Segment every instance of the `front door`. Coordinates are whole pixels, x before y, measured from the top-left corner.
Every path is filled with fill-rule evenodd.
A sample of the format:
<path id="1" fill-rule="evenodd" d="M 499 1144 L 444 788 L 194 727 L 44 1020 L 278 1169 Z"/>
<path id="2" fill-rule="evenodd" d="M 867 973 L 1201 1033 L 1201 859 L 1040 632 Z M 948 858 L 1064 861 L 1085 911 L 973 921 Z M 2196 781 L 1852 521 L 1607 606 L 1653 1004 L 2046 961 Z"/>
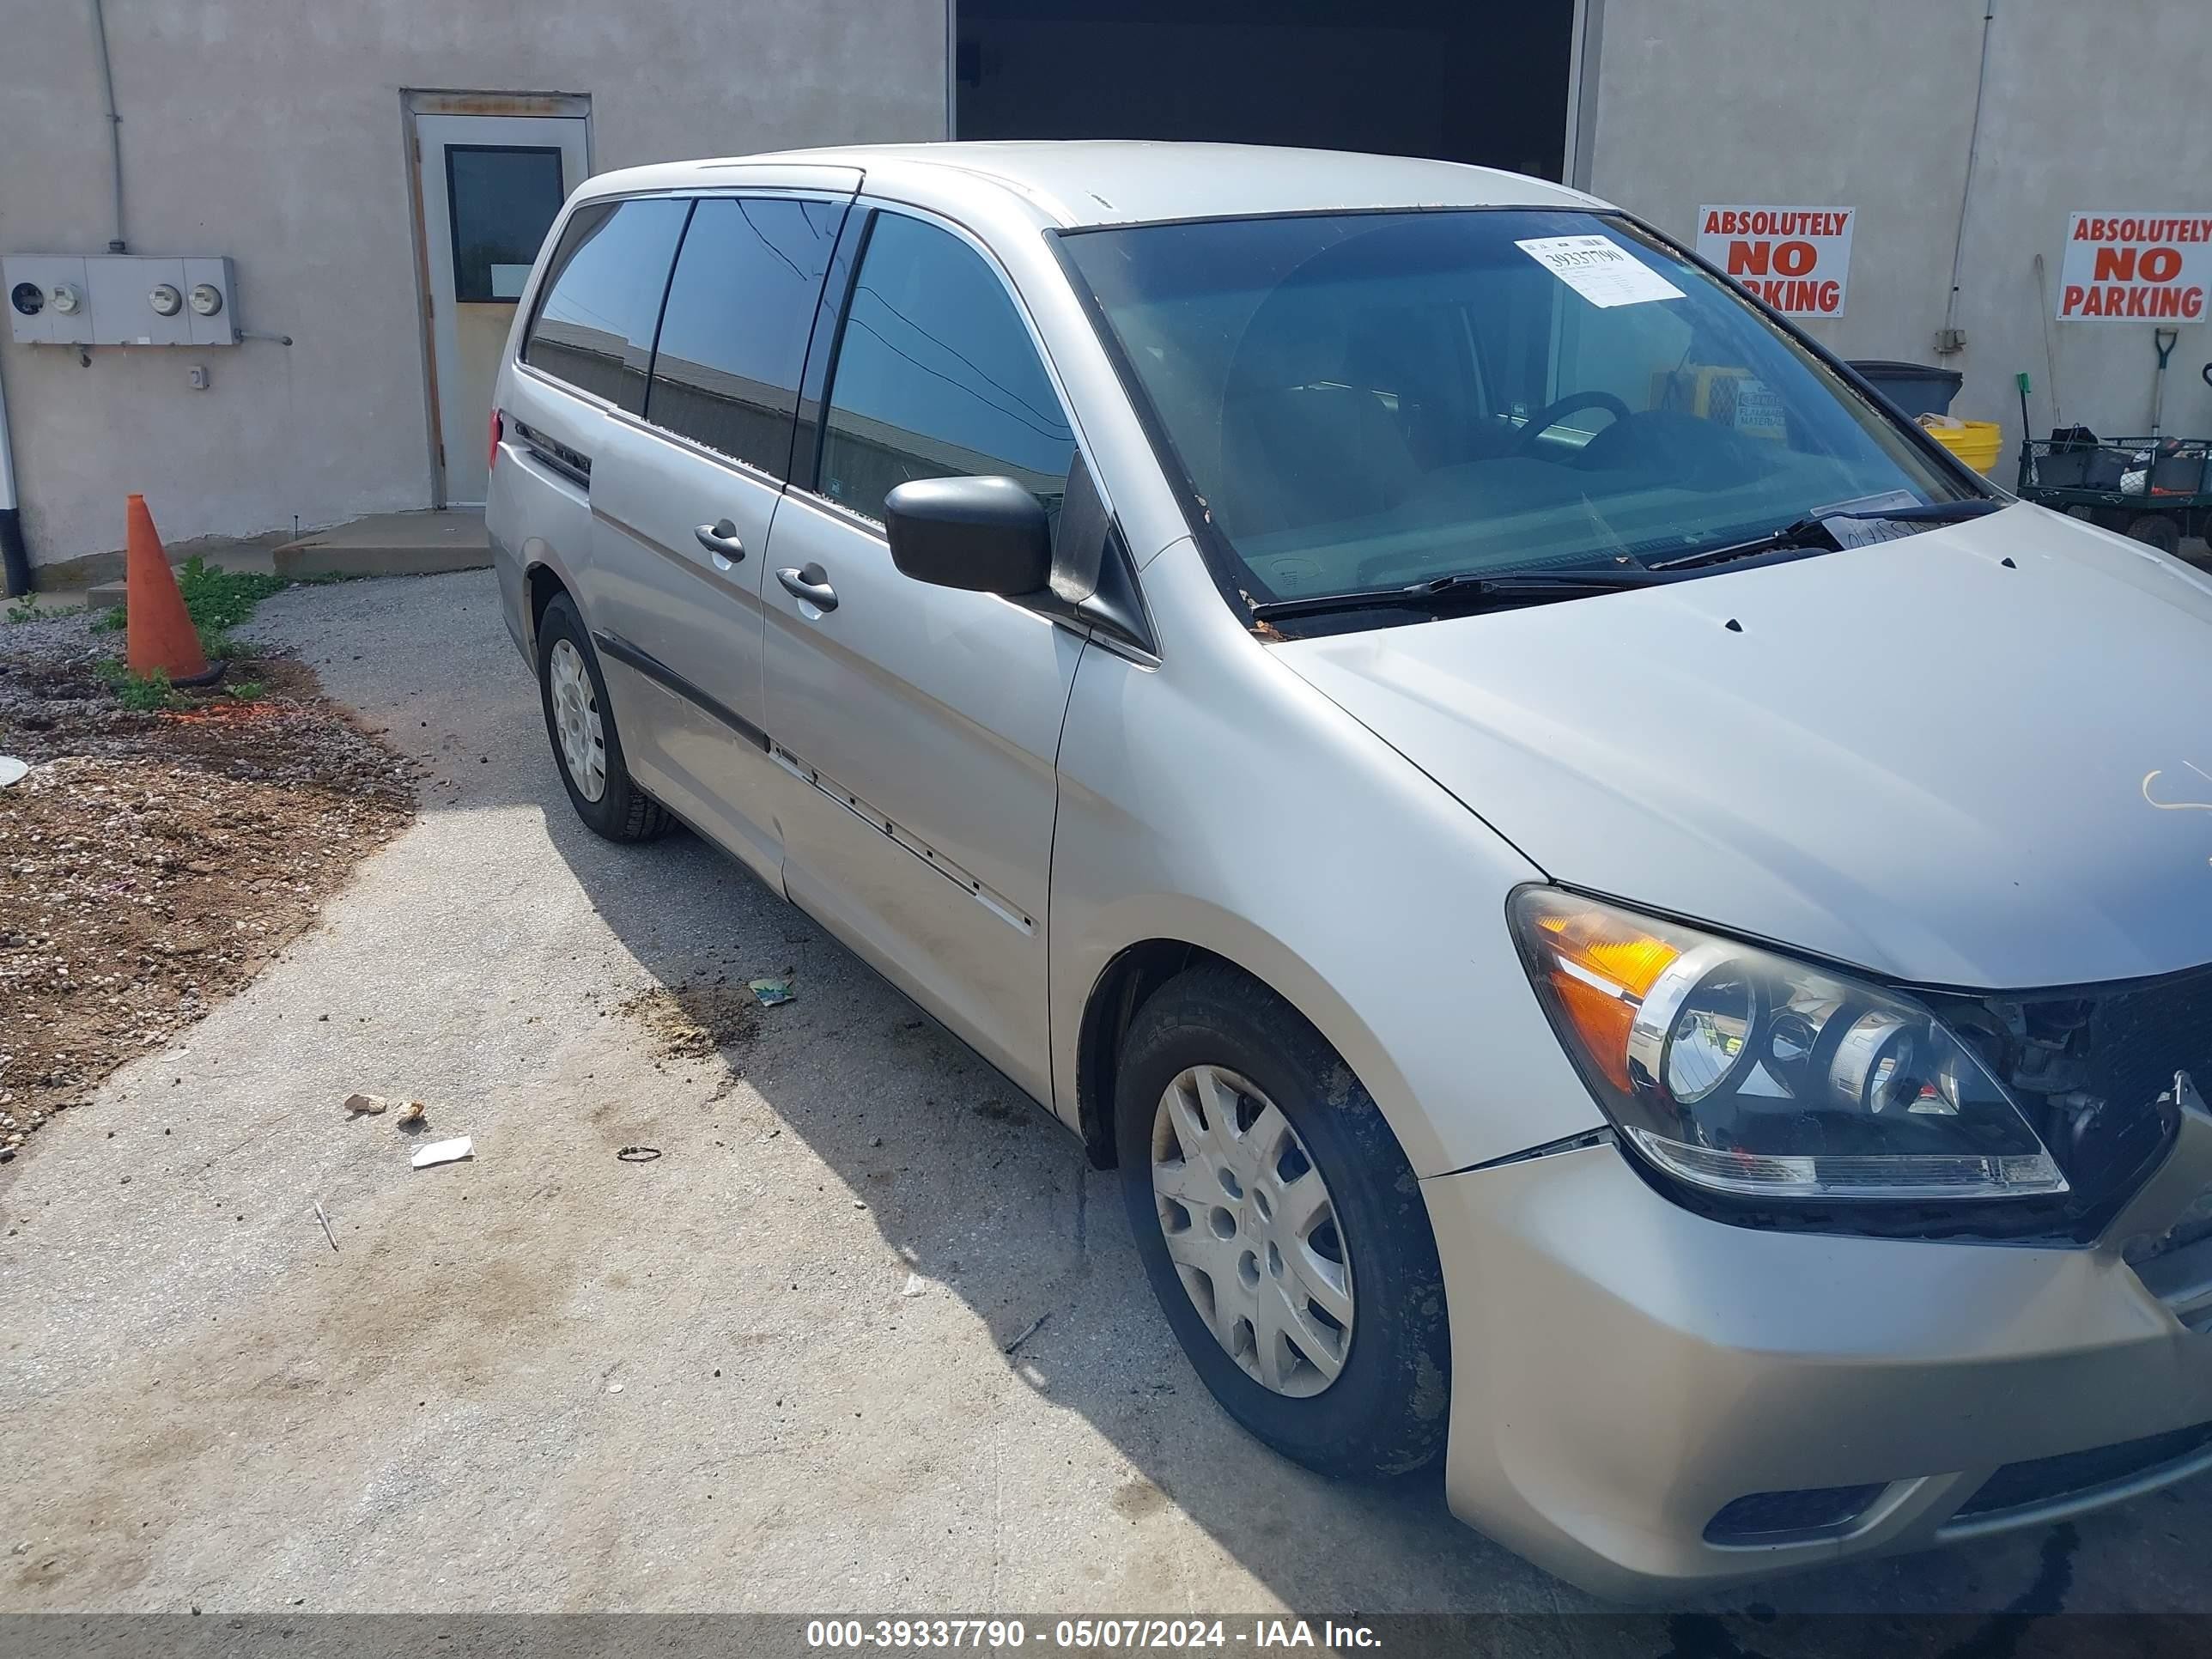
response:
<path id="1" fill-rule="evenodd" d="M 487 430 L 494 385 L 515 308 L 544 238 L 567 197 L 587 175 L 585 118 L 422 113 L 415 118 L 415 159 L 422 211 L 436 422 L 437 497 L 441 505 L 483 503 L 488 483 Z"/>
<path id="2" fill-rule="evenodd" d="M 1012 475 L 1054 504 L 1064 492 L 1075 447 L 1073 430 L 1026 324 L 1000 273 L 950 228 L 885 210 L 869 230 L 826 396 L 818 473 L 795 479 L 773 523 L 765 587 L 766 725 L 785 779 L 781 822 L 786 891 L 1041 1102 L 1050 1103 L 1045 936 L 1060 730 L 1083 641 L 1036 612 L 987 593 L 922 585 L 896 569 L 881 526 L 885 494 L 902 481 L 963 474 Z"/>

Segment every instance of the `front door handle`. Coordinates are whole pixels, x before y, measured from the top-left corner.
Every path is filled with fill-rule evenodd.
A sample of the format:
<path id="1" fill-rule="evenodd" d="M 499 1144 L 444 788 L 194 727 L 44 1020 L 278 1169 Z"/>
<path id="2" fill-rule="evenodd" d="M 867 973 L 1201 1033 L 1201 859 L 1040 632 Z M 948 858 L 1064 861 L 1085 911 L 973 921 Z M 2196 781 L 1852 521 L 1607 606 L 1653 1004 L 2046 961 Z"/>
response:
<path id="1" fill-rule="evenodd" d="M 794 598 L 810 603 L 822 611 L 834 611 L 838 604 L 836 593 L 828 580 L 826 572 L 818 563 L 810 562 L 802 568 L 781 568 L 775 573 L 784 590 Z"/>
<path id="2" fill-rule="evenodd" d="M 715 557 L 720 567 L 723 568 L 745 558 L 745 550 L 734 524 L 726 517 L 713 524 L 697 526 L 695 533 L 699 544 Z"/>

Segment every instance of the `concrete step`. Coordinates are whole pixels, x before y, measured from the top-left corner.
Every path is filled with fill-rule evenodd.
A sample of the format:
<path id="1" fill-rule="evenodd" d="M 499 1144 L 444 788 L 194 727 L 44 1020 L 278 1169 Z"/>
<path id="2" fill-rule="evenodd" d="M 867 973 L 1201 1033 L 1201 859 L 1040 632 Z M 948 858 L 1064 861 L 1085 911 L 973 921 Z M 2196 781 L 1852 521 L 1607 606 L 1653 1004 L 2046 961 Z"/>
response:
<path id="1" fill-rule="evenodd" d="M 489 567 L 490 559 L 480 509 L 442 509 L 371 515 L 276 544 L 238 543 L 210 547 L 207 543 L 168 550 L 174 564 L 196 553 L 210 566 L 227 570 L 278 574 L 289 579 L 333 576 L 363 577 L 437 574 Z M 125 583 L 120 578 L 89 586 L 84 602 L 97 610 L 125 604 Z"/>
<path id="2" fill-rule="evenodd" d="M 477 509 L 440 509 L 373 515 L 317 532 L 275 548 L 271 556 L 276 573 L 287 577 L 428 574 L 487 568 L 491 562 L 482 513 Z"/>

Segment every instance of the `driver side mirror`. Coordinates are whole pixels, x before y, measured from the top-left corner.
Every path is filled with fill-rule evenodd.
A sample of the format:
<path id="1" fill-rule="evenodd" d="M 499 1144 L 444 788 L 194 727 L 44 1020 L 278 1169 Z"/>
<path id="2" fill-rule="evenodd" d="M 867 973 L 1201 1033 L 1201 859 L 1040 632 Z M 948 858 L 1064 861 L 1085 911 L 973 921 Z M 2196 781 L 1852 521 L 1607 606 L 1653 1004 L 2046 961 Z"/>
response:
<path id="1" fill-rule="evenodd" d="M 1009 477 L 957 477 L 911 481 L 895 487 L 885 499 L 885 520 L 893 563 L 905 576 L 933 585 L 1012 597 L 1035 592 L 1047 586 L 1052 569 L 1052 535 L 1046 509 L 1035 494 Z"/>

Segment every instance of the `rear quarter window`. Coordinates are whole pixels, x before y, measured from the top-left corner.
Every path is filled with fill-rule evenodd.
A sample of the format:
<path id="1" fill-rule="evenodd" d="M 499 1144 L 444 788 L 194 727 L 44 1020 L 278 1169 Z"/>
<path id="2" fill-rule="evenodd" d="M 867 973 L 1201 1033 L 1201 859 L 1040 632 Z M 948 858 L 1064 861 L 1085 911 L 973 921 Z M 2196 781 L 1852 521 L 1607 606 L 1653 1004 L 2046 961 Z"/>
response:
<path id="1" fill-rule="evenodd" d="M 538 307 L 523 344 L 520 358 L 533 368 L 637 415 L 644 411 L 655 332 L 673 258 L 691 204 L 688 201 L 659 198 L 586 204 L 571 216 L 554 253 Z"/>

